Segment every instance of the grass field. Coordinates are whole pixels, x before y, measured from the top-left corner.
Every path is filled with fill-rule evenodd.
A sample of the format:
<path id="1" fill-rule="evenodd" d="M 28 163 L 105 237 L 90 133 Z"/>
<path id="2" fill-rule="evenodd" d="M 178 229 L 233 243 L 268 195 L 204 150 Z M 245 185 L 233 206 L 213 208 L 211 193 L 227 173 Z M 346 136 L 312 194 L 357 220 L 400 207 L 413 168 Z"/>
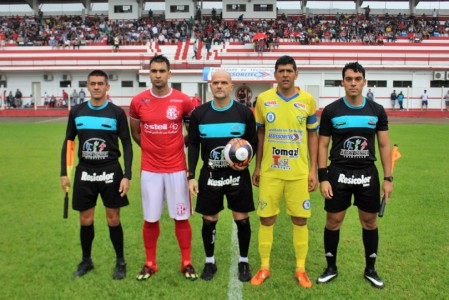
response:
<path id="1" fill-rule="evenodd" d="M 95 225 L 96 234 L 93 249 L 94 270 L 83 278 L 73 279 L 72 274 L 80 259 L 78 214 L 70 210 L 68 219 L 62 219 L 63 193 L 59 184 L 60 151 L 66 124 L 24 124 L 0 123 L 0 198 L 1 227 L 0 252 L 0 281 L 3 287 L 1 293 L 3 299 L 222 299 L 447 299 L 449 294 L 449 223 L 447 219 L 449 208 L 448 196 L 449 192 L 448 171 L 449 125 L 432 125 L 400 124 L 391 126 L 391 141 L 398 144 L 402 157 L 395 165 L 395 190 L 383 218 L 379 220 L 380 235 L 377 268 L 386 285 L 384 290 L 373 289 L 363 278 L 364 260 L 360 226 L 355 208 L 349 209 L 341 234 L 338 262 L 340 276 L 328 285 L 315 285 L 309 290 L 301 289 L 294 279 L 294 258 L 291 223 L 283 210 L 276 225 L 274 245 L 272 253 L 272 276 L 261 287 L 253 287 L 249 283 L 241 284 L 236 278 L 236 263 L 237 247 L 231 217 L 228 211 L 223 212 L 217 227 L 216 257 L 219 270 L 215 278 L 209 282 L 199 280 L 192 282 L 184 280 L 179 270 L 180 258 L 172 221 L 165 215 L 162 220 L 158 251 L 159 272 L 147 282 L 137 282 L 134 278 L 145 260 L 141 231 L 142 221 L 139 180 L 140 150 L 135 146 L 134 176 L 129 197 L 132 204 L 122 210 L 122 222 L 125 234 L 125 253 L 128 265 L 128 277 L 120 282 L 111 280 L 115 257 L 110 242 L 101 199 L 98 206 Z M 310 245 L 307 263 L 308 274 L 314 281 L 325 267 L 322 237 L 325 219 L 322 197 L 316 191 L 312 196 L 313 215 L 309 221 Z M 192 217 L 193 237 L 193 262 L 199 272 L 203 269 L 204 255 L 201 239 L 201 216 L 196 214 Z M 250 251 L 250 262 L 254 273 L 259 265 L 257 238 L 258 219 L 254 212 L 251 217 L 253 235 Z"/>

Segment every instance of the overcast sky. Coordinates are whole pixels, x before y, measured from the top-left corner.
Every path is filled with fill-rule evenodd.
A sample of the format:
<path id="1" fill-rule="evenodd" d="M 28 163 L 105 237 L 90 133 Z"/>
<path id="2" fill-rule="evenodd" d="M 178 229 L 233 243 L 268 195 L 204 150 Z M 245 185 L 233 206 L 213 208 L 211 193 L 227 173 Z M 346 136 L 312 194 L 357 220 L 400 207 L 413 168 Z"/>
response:
<path id="1" fill-rule="evenodd" d="M 312 9 L 316 8 L 323 9 L 342 9 L 355 8 L 354 2 L 346 1 L 308 1 L 307 6 Z M 390 1 L 378 2 L 380 1 L 363 1 L 363 7 L 368 5 L 373 9 L 401 9 L 408 10 L 408 2 Z M 53 12 L 58 11 L 62 12 L 81 11 L 83 8 L 82 4 L 44 4 L 41 8 L 43 12 Z M 449 9 L 449 2 L 432 1 L 434 2 L 420 2 L 417 7 L 417 9 Z M 12 13 L 17 12 L 32 12 L 28 5 L 0 5 L 0 10 L 3 12 L 8 12 Z M 299 2 L 286 2 L 278 1 L 276 6 L 280 9 L 288 9 L 296 5 L 299 9 Z M 218 8 L 222 8 L 222 2 L 204 2 L 204 9 Z M 108 4 L 100 3 L 98 4 L 93 4 L 93 11 L 108 11 Z M 162 3 L 152 3 L 151 6 L 152 10 L 164 10 L 165 3 L 161 2 Z M 150 4 L 146 3 L 145 10 L 149 10 Z"/>

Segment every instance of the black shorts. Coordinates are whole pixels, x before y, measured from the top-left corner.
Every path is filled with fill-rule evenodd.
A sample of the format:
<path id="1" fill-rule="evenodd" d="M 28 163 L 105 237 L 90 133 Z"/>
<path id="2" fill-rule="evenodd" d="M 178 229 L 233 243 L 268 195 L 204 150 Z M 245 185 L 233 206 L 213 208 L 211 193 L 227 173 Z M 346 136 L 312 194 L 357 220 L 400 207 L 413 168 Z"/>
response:
<path id="1" fill-rule="evenodd" d="M 255 211 L 250 174 L 248 169 L 241 171 L 229 170 L 213 171 L 207 168 L 203 168 L 200 173 L 199 182 L 199 193 L 197 199 L 196 212 L 209 216 L 217 214 L 224 209 L 224 203 L 223 205 L 224 196 L 226 196 L 228 204 L 228 208 L 233 211 L 245 213 Z"/>
<path id="2" fill-rule="evenodd" d="M 121 181 L 123 177 L 123 172 L 119 163 L 110 165 L 99 168 L 84 167 L 79 165 L 76 167 L 73 190 L 73 198 L 72 207 L 74 210 L 83 211 L 96 206 L 98 195 L 101 195 L 104 206 L 108 208 L 117 208 L 125 206 L 129 204 L 127 196 L 121 197 L 119 191 Z"/>
<path id="3" fill-rule="evenodd" d="M 380 207 L 380 185 L 378 172 L 375 165 L 369 166 L 363 169 L 357 169 L 343 168 L 332 164 L 328 167 L 329 181 L 332 187 L 333 194 L 333 198 L 329 200 L 325 198 L 325 210 L 328 212 L 340 212 L 345 210 L 351 206 L 351 201 L 353 195 L 354 197 L 354 205 L 358 207 L 361 210 L 367 212 L 378 212 Z"/>

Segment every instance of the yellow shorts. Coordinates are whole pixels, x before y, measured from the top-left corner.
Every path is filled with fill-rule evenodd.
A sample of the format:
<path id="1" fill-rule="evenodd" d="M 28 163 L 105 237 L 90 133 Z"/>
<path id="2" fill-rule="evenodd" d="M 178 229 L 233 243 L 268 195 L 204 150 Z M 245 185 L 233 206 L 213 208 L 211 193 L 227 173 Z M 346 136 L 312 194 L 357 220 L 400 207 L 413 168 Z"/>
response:
<path id="1" fill-rule="evenodd" d="M 285 180 L 274 178 L 269 178 L 262 176 L 260 177 L 259 192 L 259 200 L 257 208 L 257 214 L 261 217 L 269 217 L 277 215 L 280 213 L 281 200 L 285 197 L 287 214 L 296 217 L 309 218 L 311 214 L 310 196 L 308 190 L 308 178 L 297 180 Z"/>

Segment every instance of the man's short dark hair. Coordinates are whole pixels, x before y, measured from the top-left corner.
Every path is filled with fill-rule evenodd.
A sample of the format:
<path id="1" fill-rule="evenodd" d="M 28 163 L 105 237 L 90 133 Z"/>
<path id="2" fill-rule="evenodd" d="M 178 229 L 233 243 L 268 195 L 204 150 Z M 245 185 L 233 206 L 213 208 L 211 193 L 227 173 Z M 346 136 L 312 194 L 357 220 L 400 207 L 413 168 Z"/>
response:
<path id="1" fill-rule="evenodd" d="M 157 55 L 152 58 L 151 59 L 149 64 L 151 69 L 151 65 L 153 62 L 162 63 L 166 63 L 168 70 L 170 70 L 170 63 L 168 59 L 163 55 Z"/>
<path id="2" fill-rule="evenodd" d="M 365 70 L 362 65 L 361 65 L 357 62 L 350 62 L 345 65 L 342 71 L 342 76 L 343 80 L 345 77 L 345 73 L 348 69 L 352 70 L 357 73 L 361 73 L 363 74 L 363 78 L 365 78 Z"/>
<path id="3" fill-rule="evenodd" d="M 293 68 L 295 72 L 297 69 L 296 63 L 294 59 L 294 58 L 290 57 L 292 56 L 284 55 L 277 59 L 275 66 L 275 71 L 277 71 L 279 66 L 282 65 L 287 65 L 289 64 L 293 65 Z"/>
<path id="4" fill-rule="evenodd" d="M 105 72 L 101 70 L 93 70 L 95 71 L 91 71 L 88 75 L 88 79 L 92 76 L 96 76 L 103 77 L 105 78 L 105 82 L 108 83 L 108 74 Z"/>

